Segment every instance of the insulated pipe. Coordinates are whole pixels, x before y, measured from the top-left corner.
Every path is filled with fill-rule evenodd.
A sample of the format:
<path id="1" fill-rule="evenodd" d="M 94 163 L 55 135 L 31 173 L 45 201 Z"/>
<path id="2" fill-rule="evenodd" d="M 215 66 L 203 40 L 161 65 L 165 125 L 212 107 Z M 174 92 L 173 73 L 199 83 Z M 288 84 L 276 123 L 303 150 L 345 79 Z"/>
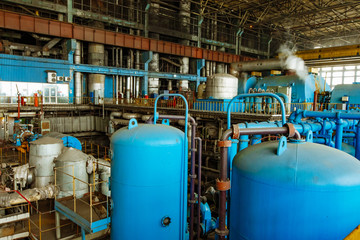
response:
<path id="1" fill-rule="evenodd" d="M 74 80 L 75 94 L 75 104 L 82 104 L 82 81 L 81 76 L 82 76 L 80 72 L 75 72 Z M 80 41 L 76 41 L 76 47 L 74 57 L 74 63 L 77 64 L 81 64 L 81 43 Z"/>
<path id="2" fill-rule="evenodd" d="M 257 71 L 272 70 L 277 69 L 281 69 L 284 67 L 280 59 L 269 59 L 265 60 L 261 60 L 251 61 L 239 62 L 231 63 L 230 68 L 230 74 L 231 74 L 238 77 L 240 72 Z"/>
<path id="3" fill-rule="evenodd" d="M 36 115 L 36 113 L 34 112 L 23 112 L 19 113 L 19 112 L 17 113 L 9 113 L 8 116 L 13 118 L 28 117 L 35 117 Z"/>

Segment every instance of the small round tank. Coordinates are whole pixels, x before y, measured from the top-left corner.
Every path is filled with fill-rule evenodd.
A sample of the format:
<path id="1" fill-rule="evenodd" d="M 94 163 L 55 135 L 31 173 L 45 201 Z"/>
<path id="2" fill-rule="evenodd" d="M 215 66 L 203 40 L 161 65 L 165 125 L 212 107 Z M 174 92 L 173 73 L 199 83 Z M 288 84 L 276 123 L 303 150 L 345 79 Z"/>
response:
<path id="1" fill-rule="evenodd" d="M 112 135 L 111 142 L 112 159 L 111 164 L 111 195 L 113 202 L 111 239 L 155 239 L 159 240 L 180 239 L 185 232 L 186 206 L 186 198 L 182 191 L 186 186 L 182 185 L 185 181 L 183 172 L 184 168 L 184 133 L 178 129 L 170 126 L 158 124 L 139 124 L 139 126 L 134 119 L 130 121 L 129 127 L 122 128 Z"/>
<path id="2" fill-rule="evenodd" d="M 226 74 L 222 73 L 223 74 L 215 74 L 207 78 L 206 85 L 206 98 L 223 99 L 231 99 L 237 95 L 238 89 L 238 79 L 230 74 Z"/>
<path id="3" fill-rule="evenodd" d="M 35 167 L 35 178 L 34 187 L 38 187 L 38 188 L 46 186 L 54 182 L 54 159 L 59 156 L 63 147 L 63 141 L 59 139 L 55 138 L 47 137 L 43 137 L 35 141 L 30 142 L 30 149 L 29 162 L 30 166 Z"/>
<path id="4" fill-rule="evenodd" d="M 360 224 L 360 162 L 348 154 L 328 146 L 300 141 L 290 142 L 281 145 L 277 142 L 268 142 L 255 145 L 239 152 L 234 158 L 231 184 L 230 223 L 230 239 L 250 239 L 254 240 L 273 239 L 282 240 L 325 239 L 329 240 L 343 239 L 355 229 Z"/>
<path id="5" fill-rule="evenodd" d="M 88 185 L 88 175 L 86 169 L 86 164 L 88 155 L 77 149 L 64 147 L 62 153 L 56 158 L 55 163 L 55 167 L 57 168 L 56 179 L 56 185 L 60 187 L 59 199 L 60 198 L 73 195 L 73 175 L 75 178 L 75 190 L 76 198 L 81 198 L 85 194 L 89 192 Z"/>

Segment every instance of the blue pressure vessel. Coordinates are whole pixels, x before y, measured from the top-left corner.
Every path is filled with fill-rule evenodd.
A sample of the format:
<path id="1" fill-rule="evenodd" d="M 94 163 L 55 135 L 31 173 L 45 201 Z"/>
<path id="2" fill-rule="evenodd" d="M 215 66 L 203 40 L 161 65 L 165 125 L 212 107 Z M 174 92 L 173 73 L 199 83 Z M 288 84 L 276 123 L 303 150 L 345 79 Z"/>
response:
<path id="1" fill-rule="evenodd" d="M 360 162 L 352 156 L 336 149 L 323 145 L 298 141 L 285 143 L 276 141 L 258 144 L 247 148 L 238 153 L 234 158 L 231 185 L 230 220 L 230 240 L 246 239 L 257 240 L 290 240 L 319 239 L 333 240 L 343 239 L 355 229 L 360 223 Z"/>
<path id="2" fill-rule="evenodd" d="M 113 201 L 111 221 L 111 239 L 131 240 L 154 239 L 161 240 L 184 239 L 186 215 L 186 186 L 182 183 L 186 182 L 184 157 L 184 133 L 178 129 L 167 125 L 141 124 L 137 125 L 136 120 L 132 119 L 127 127 L 121 129 L 114 133 L 111 139 L 112 160 L 111 165 L 111 196 Z"/>

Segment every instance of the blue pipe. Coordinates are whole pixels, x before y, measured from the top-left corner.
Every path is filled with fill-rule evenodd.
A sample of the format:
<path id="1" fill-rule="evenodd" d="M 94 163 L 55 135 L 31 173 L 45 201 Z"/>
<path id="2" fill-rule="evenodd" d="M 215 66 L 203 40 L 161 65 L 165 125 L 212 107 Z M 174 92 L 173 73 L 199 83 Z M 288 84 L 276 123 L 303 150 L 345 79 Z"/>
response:
<path id="1" fill-rule="evenodd" d="M 359 120 L 360 118 L 360 114 L 358 113 L 339 112 L 320 112 L 304 110 L 301 115 L 305 118 L 308 117 L 320 118 L 324 118 L 343 119 L 348 119 Z"/>
<path id="2" fill-rule="evenodd" d="M 360 160 L 360 124 L 359 122 L 356 128 L 356 136 L 355 151 L 355 157 Z"/>
<path id="3" fill-rule="evenodd" d="M 344 126 L 343 123 L 344 123 L 342 119 L 338 119 L 338 121 L 336 123 L 336 129 L 335 144 L 335 148 L 339 149 L 340 150 L 342 149 L 342 145 L 343 133 Z"/>
<path id="4" fill-rule="evenodd" d="M 252 97 L 272 97 L 278 100 L 280 104 L 281 108 L 282 116 L 282 124 L 283 126 L 286 122 L 286 116 L 285 107 L 283 102 L 280 97 L 275 94 L 271 93 L 254 93 L 252 94 L 242 94 L 238 95 L 233 98 L 232 98 L 227 107 L 227 129 L 230 129 L 231 125 L 231 107 L 234 101 L 241 98 Z"/>

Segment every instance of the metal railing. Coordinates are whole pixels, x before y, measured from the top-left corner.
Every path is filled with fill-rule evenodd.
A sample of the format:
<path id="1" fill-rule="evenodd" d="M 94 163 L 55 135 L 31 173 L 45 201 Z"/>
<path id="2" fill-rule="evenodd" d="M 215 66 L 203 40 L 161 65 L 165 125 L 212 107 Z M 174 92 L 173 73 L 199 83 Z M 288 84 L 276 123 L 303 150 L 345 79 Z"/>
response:
<path id="1" fill-rule="evenodd" d="M 55 210 L 45 211 L 41 211 L 37 208 L 33 208 L 33 212 L 30 217 L 29 220 L 29 237 L 34 240 L 38 240 L 47 239 L 49 234 L 54 235 L 55 235 L 55 232 L 59 227 L 60 229 L 67 226 L 74 225 L 76 225 L 69 220 L 66 223 L 56 226 L 53 221 L 49 221 L 51 218 L 51 220 L 55 219 Z M 79 230 L 77 226 L 76 229 L 75 234 L 79 234 Z"/>
<path id="2" fill-rule="evenodd" d="M 26 150 L 20 147 L 11 146 L 8 146 L 4 147 L 0 147 L 0 163 L 18 163 L 21 165 L 28 163 L 28 155 Z"/>
<path id="3" fill-rule="evenodd" d="M 68 196 L 60 198 L 57 196 L 55 197 L 55 201 L 63 202 L 66 201 L 72 201 L 72 204 L 66 206 L 75 213 L 79 214 L 91 224 L 95 219 L 92 212 L 97 212 L 97 207 L 99 207 L 106 210 L 106 216 L 101 217 L 98 213 L 98 220 L 109 217 L 109 199 L 107 195 L 105 196 L 105 200 L 98 199 L 99 195 L 95 193 L 97 189 L 101 189 L 101 184 L 108 184 L 108 180 L 102 180 L 96 179 L 96 173 L 95 175 L 96 166 L 102 165 L 103 166 L 107 166 L 99 162 L 94 161 L 92 170 L 92 179 L 91 183 L 83 181 L 75 176 L 75 166 L 70 164 L 65 166 L 59 167 L 54 167 L 55 182 L 55 186 L 60 188 L 60 190 L 63 194 Z M 82 197 L 77 196 L 76 189 L 80 184 L 82 186 L 86 185 L 88 190 Z M 59 185 L 57 178 L 60 174 L 67 177 L 63 179 L 71 179 L 71 182 L 64 182 Z M 68 185 L 72 183 L 72 191 L 67 191 L 62 188 L 62 186 Z M 79 204 L 82 207 L 81 212 L 78 208 Z M 88 207 L 88 211 L 84 210 L 84 206 Z M 70 167 L 71 174 L 68 172 Z M 94 199 L 97 198 L 97 201 Z"/>
<path id="4" fill-rule="evenodd" d="M 93 143 L 92 142 L 82 141 L 83 152 L 89 155 L 91 155 L 95 157 L 96 158 L 104 159 L 105 160 L 110 161 L 110 148 L 108 147 Z"/>
<path id="5" fill-rule="evenodd" d="M 50 97 L 43 97 L 39 96 L 38 101 L 39 105 L 56 104 L 72 104 L 77 102 L 81 104 L 110 104 L 123 105 L 147 107 L 154 107 L 155 98 L 132 98 L 128 99 L 124 98 L 106 98 L 84 97 L 57 97 L 55 101 L 46 100 Z M 257 114 L 280 114 L 280 105 L 275 101 L 270 101 L 265 98 L 260 98 L 253 101 L 235 102 L 232 108 L 232 112 L 237 112 Z M 190 110 L 218 112 L 225 112 L 229 101 L 227 100 L 203 100 L 187 99 Z M 179 109 L 184 109 L 184 101 L 180 98 L 173 98 L 169 99 L 161 99 L 158 103 L 160 108 Z M 285 107 L 288 114 L 296 110 L 313 110 L 313 103 L 285 103 Z M 335 109 L 343 109 L 343 104 L 333 103 L 327 103 L 325 104 L 317 103 L 315 108 L 319 111 Z M 18 98 L 11 96 L 0 96 L 0 104 L 17 104 Z M 24 97 L 28 99 L 25 105 L 34 105 L 34 97 Z M 348 108 L 359 108 L 360 104 L 350 104 Z"/>

